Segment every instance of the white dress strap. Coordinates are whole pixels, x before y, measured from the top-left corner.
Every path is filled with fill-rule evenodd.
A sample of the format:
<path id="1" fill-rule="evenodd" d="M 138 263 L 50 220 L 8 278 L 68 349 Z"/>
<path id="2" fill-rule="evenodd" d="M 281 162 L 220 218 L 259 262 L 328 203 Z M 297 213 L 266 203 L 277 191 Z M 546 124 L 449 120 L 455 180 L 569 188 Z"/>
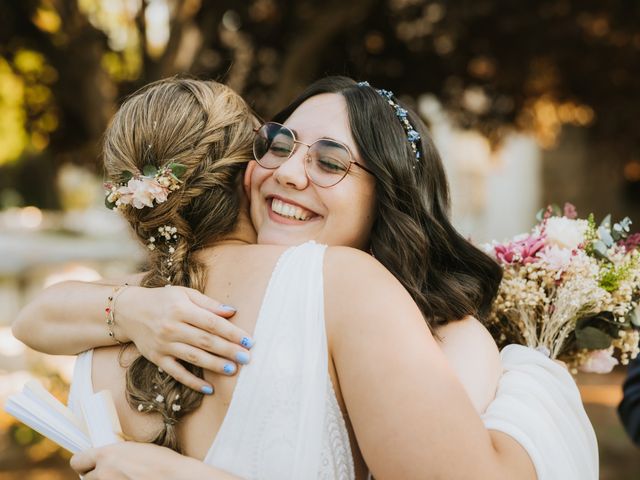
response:
<path id="1" fill-rule="evenodd" d="M 68 399 L 68 406 L 77 417 L 83 419 L 83 415 L 81 407 L 81 399 L 90 397 L 93 393 L 92 382 L 92 362 L 93 350 L 88 350 L 78 355 L 75 360 L 72 382 L 70 388 Z"/>
<path id="2" fill-rule="evenodd" d="M 509 345 L 501 351 L 503 371 L 495 398 L 482 416 L 486 428 L 503 432 L 517 440 L 529 455 L 535 467 L 538 480 L 598 480 L 598 451 L 595 433 L 583 406 L 578 389 L 574 380 L 566 369 L 536 350 L 519 345 Z"/>
<path id="3" fill-rule="evenodd" d="M 314 479 L 318 477 L 324 441 L 328 384 L 328 354 L 324 320 L 323 261 L 325 246 L 312 242 L 288 250 L 282 255 L 271 277 L 256 324 L 254 335 L 256 343 L 252 350 L 252 363 L 241 370 L 227 414 L 205 461 L 246 479 Z"/>

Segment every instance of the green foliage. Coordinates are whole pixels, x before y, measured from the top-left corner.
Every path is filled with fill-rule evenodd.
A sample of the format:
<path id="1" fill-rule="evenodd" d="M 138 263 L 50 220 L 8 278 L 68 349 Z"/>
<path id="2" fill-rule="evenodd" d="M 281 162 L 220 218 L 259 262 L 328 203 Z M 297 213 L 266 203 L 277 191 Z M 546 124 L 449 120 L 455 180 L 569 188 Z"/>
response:
<path id="1" fill-rule="evenodd" d="M 617 266 L 612 263 L 607 263 L 601 266 L 599 283 L 600 287 L 609 292 L 613 292 L 617 290 L 621 282 L 628 278 L 628 276 L 632 270 L 636 267 L 636 263 L 638 262 L 637 257 L 634 257 L 622 265 Z"/>
<path id="2" fill-rule="evenodd" d="M 559 205 L 555 204 L 551 204 L 544 208 L 539 210 L 536 215 L 536 220 L 541 223 L 545 218 L 554 217 L 563 217 L 563 211 Z"/>
<path id="3" fill-rule="evenodd" d="M 593 350 L 598 350 L 608 348 L 614 339 L 618 338 L 618 331 L 625 325 L 618 322 L 611 312 L 602 312 L 595 315 L 581 318 L 576 322 L 575 335 L 578 348 Z"/>
<path id="4" fill-rule="evenodd" d="M 594 247 L 594 243 L 598 238 L 597 228 L 594 214 L 590 213 L 587 219 L 587 228 L 585 232 L 585 250 L 590 257 L 595 255 Z"/>
<path id="5" fill-rule="evenodd" d="M 115 202 L 111 202 L 108 200 L 109 196 L 108 194 L 105 198 L 105 205 L 108 209 L 112 210 L 117 207 L 116 206 Z"/>
<path id="6" fill-rule="evenodd" d="M 585 235 L 585 250 L 587 254 L 607 262 L 611 261 L 608 256 L 610 249 L 618 242 L 627 238 L 630 232 L 631 221 L 628 216 L 619 222 L 612 225 L 611 214 L 607 215 L 597 228 L 594 215 L 590 214 L 587 220 L 588 226 Z M 604 280 L 606 285 L 610 285 L 611 291 L 615 290 L 620 280 L 616 280 L 620 272 L 615 272 L 611 273 L 609 268 L 603 275 Z"/>
<path id="7" fill-rule="evenodd" d="M 158 171 L 156 167 L 152 165 L 145 165 L 143 168 L 143 175 L 149 177 L 154 177 L 157 173 Z"/>
<path id="8" fill-rule="evenodd" d="M 575 331 L 577 345 L 580 348 L 592 350 L 599 350 L 608 348 L 611 344 L 613 339 L 604 332 L 594 327 L 587 326 L 587 327 Z"/>
<path id="9" fill-rule="evenodd" d="M 178 179 L 183 176 L 187 169 L 185 165 L 177 163 L 172 163 L 168 166 L 171 171 L 174 177 Z"/>

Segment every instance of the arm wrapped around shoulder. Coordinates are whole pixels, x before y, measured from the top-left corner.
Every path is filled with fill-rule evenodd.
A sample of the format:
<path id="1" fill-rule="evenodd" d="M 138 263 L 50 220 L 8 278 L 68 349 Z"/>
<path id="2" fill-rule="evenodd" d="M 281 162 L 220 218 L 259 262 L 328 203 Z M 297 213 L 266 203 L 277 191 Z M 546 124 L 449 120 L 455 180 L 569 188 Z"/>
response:
<path id="1" fill-rule="evenodd" d="M 495 398 L 481 417 L 487 429 L 503 432 L 517 440 L 529 455 L 535 467 L 538 480 L 597 480 L 599 468 L 597 442 L 595 433 L 584 409 L 575 381 L 566 369 L 536 350 L 518 345 L 509 345 L 501 351 L 503 371 Z"/>

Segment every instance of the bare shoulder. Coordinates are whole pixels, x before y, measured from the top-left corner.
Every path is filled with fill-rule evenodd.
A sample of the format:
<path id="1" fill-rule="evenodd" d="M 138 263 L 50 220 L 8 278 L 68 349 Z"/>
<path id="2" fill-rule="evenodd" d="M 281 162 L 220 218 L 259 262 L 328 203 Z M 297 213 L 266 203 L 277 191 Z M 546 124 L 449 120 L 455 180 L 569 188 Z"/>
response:
<path id="1" fill-rule="evenodd" d="M 324 274 L 345 285 L 351 284 L 353 288 L 373 282 L 386 282 L 401 285 L 386 268 L 371 255 L 355 248 L 338 246 L 332 246 L 327 248 L 324 263 Z M 372 277 L 364 277 L 363 283 L 363 275 L 369 275 Z"/>
<path id="2" fill-rule="evenodd" d="M 365 312 L 370 309 L 385 305 L 385 310 L 391 313 L 398 308 L 408 307 L 413 310 L 418 309 L 411 297 L 401 284 L 383 265 L 370 255 L 357 249 L 346 247 L 328 247 L 324 261 L 325 299 L 341 306 L 342 311 L 348 308 L 352 314 L 356 311 Z"/>
<path id="3" fill-rule="evenodd" d="M 324 262 L 325 317 L 331 348 L 333 340 L 341 343 L 351 336 L 362 335 L 363 331 L 381 331 L 391 327 L 400 330 L 417 332 L 431 336 L 421 313 L 410 295 L 403 286 L 383 265 L 370 255 L 359 250 L 347 247 L 329 247 L 326 252 Z"/>
<path id="4" fill-rule="evenodd" d="M 483 412 L 494 397 L 502 370 L 498 347 L 487 329 L 475 317 L 468 317 L 462 320 L 453 322 L 439 328 L 436 333 L 442 350 L 470 396 L 474 405 L 479 412 Z"/>

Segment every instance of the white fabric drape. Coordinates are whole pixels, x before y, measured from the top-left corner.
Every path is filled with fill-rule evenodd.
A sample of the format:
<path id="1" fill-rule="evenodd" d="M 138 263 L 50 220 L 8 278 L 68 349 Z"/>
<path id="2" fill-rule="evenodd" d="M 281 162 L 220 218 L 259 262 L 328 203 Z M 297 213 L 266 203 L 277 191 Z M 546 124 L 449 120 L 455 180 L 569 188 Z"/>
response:
<path id="1" fill-rule="evenodd" d="M 509 345 L 501 351 L 503 374 L 500 380 L 496 397 L 482 416 L 485 426 L 489 429 L 504 432 L 518 441 L 528 453 L 535 466 L 538 480 L 597 480 L 599 471 L 597 440 L 592 426 L 585 412 L 576 383 L 569 372 L 563 367 L 536 350 L 518 345 Z"/>

